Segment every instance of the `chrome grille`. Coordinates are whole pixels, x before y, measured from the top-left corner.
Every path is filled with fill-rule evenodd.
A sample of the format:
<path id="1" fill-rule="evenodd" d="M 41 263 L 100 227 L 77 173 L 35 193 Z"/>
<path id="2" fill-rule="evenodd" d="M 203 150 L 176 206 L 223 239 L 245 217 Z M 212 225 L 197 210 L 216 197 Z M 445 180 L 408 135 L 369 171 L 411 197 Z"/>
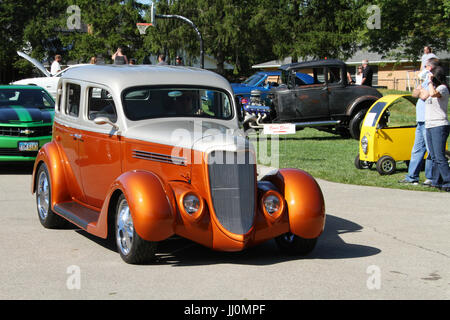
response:
<path id="1" fill-rule="evenodd" d="M 52 134 L 52 126 L 30 127 L 6 127 L 0 126 L 0 136 L 26 137 L 32 137 L 51 136 Z"/>
<path id="2" fill-rule="evenodd" d="M 244 234 L 248 232 L 253 224 L 255 212 L 256 181 L 255 162 L 248 152 L 238 153 L 234 152 L 214 151 L 208 155 L 208 164 L 210 188 L 215 214 L 222 226 L 229 231 L 235 234 Z"/>

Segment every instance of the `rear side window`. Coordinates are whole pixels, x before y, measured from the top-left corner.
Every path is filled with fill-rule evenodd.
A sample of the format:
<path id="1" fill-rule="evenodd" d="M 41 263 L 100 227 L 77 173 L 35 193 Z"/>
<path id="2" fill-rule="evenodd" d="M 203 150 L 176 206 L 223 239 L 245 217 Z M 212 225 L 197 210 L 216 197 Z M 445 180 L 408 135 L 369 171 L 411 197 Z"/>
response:
<path id="1" fill-rule="evenodd" d="M 81 88 L 80 86 L 76 84 L 68 83 L 66 87 L 66 111 L 65 109 L 66 114 L 70 115 L 71 116 L 78 117 L 79 113 L 80 104 L 81 98 Z"/>
<path id="2" fill-rule="evenodd" d="M 328 83 L 340 83 L 341 81 L 341 69 L 338 67 L 329 67 L 328 70 Z"/>
<path id="3" fill-rule="evenodd" d="M 117 117 L 115 104 L 111 94 L 106 90 L 101 88 L 92 87 L 89 88 L 88 105 L 88 119 L 93 120 L 99 117 L 107 117 L 110 121 L 115 122 L 117 121 Z"/>

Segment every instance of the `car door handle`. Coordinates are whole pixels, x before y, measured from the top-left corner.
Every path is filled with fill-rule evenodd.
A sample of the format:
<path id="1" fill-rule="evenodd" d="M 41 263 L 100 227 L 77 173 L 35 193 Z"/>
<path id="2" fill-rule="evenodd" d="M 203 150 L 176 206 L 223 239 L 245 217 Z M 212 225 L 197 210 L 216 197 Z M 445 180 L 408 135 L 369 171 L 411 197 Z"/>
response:
<path id="1" fill-rule="evenodd" d="M 80 134 L 71 134 L 69 135 L 75 139 L 73 140 L 81 140 L 82 142 L 82 135 Z"/>

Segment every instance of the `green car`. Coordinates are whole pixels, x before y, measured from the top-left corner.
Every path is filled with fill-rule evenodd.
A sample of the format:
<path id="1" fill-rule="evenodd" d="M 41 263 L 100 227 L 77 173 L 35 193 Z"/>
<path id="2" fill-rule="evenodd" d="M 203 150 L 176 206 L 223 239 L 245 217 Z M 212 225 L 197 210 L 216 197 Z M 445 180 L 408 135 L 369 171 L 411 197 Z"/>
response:
<path id="1" fill-rule="evenodd" d="M 40 147 L 52 140 L 52 129 L 55 103 L 53 99 L 45 89 L 35 86 L 2 85 L 0 88 L 0 161 L 34 161 Z"/>

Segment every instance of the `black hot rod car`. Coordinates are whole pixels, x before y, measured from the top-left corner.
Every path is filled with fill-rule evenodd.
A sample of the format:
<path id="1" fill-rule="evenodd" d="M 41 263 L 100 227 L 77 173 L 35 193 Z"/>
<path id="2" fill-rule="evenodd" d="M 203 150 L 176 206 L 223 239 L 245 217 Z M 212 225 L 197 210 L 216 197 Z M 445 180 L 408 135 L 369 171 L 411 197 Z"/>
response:
<path id="1" fill-rule="evenodd" d="M 282 78 L 282 85 L 272 88 L 265 102 L 258 98 L 258 92 L 252 92 L 252 96 L 248 104 L 243 106 L 244 112 L 244 128 L 262 129 L 265 123 L 293 123 L 299 129 L 310 127 L 346 136 L 351 135 L 354 139 L 359 139 L 361 123 L 369 107 L 383 95 L 375 88 L 367 86 L 350 84 L 347 77 L 347 65 L 340 60 L 326 59 L 284 65 L 280 67 Z M 314 80 L 311 85 L 297 80 L 296 75 L 299 72 L 311 75 Z"/>

